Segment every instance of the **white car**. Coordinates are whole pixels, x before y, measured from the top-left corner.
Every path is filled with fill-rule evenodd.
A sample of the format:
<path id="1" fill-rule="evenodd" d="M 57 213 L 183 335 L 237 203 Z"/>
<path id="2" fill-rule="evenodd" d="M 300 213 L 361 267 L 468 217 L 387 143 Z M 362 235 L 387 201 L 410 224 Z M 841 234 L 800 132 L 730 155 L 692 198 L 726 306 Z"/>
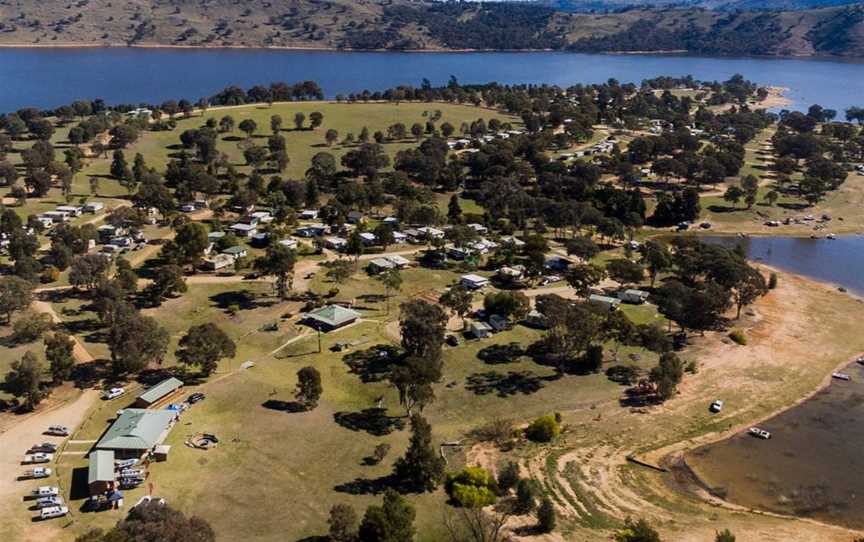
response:
<path id="1" fill-rule="evenodd" d="M 51 468 L 43 467 L 38 467 L 33 469 L 26 472 L 26 476 L 33 479 L 44 478 L 50 477 L 53 472 Z"/>
<path id="2" fill-rule="evenodd" d="M 45 433 L 45 434 L 57 436 L 70 436 L 70 431 L 68 427 L 61 425 L 51 425 Z"/>
<path id="3" fill-rule="evenodd" d="M 725 404 L 723 400 L 718 399 L 713 402 L 710 407 L 711 412 L 717 413 L 721 411 L 724 405 Z"/>
<path id="4" fill-rule="evenodd" d="M 52 461 L 55 455 L 51 453 L 35 453 L 26 455 L 25 454 L 24 461 L 25 464 L 30 464 L 47 463 Z"/>
<path id="5" fill-rule="evenodd" d="M 61 506 L 65 504 L 65 502 L 62 497 L 58 496 L 50 496 L 46 497 L 41 497 L 36 500 L 36 505 L 37 509 L 49 508 L 50 507 Z"/>
<path id="6" fill-rule="evenodd" d="M 37 498 L 46 497 L 55 497 L 59 495 L 59 488 L 55 486 L 40 486 L 32 491 L 32 496 Z"/>
<path id="7" fill-rule="evenodd" d="M 104 391 L 103 394 L 103 398 L 107 400 L 111 400 L 121 396 L 125 393 L 125 389 L 121 387 L 115 387 Z"/>
<path id="8" fill-rule="evenodd" d="M 64 506 L 55 506 L 51 507 L 43 508 L 40 512 L 40 519 L 44 520 L 49 519 L 65 516 L 69 512 L 68 507 Z"/>

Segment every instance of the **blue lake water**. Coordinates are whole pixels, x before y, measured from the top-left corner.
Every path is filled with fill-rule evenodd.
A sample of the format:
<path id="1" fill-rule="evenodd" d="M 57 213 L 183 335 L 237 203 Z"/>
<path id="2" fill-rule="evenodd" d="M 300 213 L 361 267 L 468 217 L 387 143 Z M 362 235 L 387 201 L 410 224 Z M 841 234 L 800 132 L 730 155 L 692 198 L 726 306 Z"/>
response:
<path id="1" fill-rule="evenodd" d="M 419 85 L 423 77 L 442 85 L 453 74 L 463 83 L 548 83 L 560 85 L 602 82 L 612 78 L 628 83 L 662 75 L 681 76 L 690 74 L 701 80 L 724 80 L 736 73 L 762 84 L 788 87 L 798 109 L 816 103 L 841 111 L 851 105 L 864 105 L 864 61 L 753 58 L 718 58 L 683 55 L 595 55 L 548 52 L 524 53 L 404 53 L 213 49 L 74 48 L 70 49 L 27 48 L 19 49 L 0 49 L 0 112 L 27 106 L 49 108 L 81 98 L 102 98 L 111 103 L 156 102 L 184 97 L 193 99 L 212 94 L 231 83 L 245 87 L 277 81 L 316 80 L 330 97 L 365 89 L 380 90 L 401 84 Z"/>
<path id="2" fill-rule="evenodd" d="M 747 238 L 725 237 L 706 237 L 705 240 L 730 246 L 740 244 L 744 247 L 749 259 L 785 270 L 844 287 L 851 292 L 864 296 L 864 236 L 838 236 L 836 240 L 787 237 L 751 237 Z"/>

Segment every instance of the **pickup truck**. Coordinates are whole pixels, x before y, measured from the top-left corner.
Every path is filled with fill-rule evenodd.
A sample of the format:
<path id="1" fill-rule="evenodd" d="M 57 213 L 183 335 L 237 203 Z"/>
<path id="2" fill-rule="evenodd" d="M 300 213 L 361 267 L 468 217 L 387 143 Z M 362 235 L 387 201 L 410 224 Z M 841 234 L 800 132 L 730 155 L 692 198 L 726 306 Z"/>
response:
<path id="1" fill-rule="evenodd" d="M 23 463 L 26 464 L 30 464 L 47 463 L 52 461 L 54 457 L 54 454 L 48 453 L 43 453 L 39 453 L 29 454 L 25 455 Z"/>
<path id="2" fill-rule="evenodd" d="M 31 479 L 46 478 L 50 476 L 53 472 L 51 468 L 43 467 L 39 467 L 32 469 L 25 471 L 25 477 Z"/>

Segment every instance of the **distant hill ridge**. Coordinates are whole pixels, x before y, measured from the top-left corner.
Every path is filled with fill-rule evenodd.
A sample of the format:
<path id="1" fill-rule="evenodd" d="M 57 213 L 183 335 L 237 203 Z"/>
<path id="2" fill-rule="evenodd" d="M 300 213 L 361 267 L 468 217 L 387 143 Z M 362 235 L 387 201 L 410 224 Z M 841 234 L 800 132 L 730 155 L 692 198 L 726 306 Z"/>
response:
<path id="1" fill-rule="evenodd" d="M 476 3 L 411 0 L 182 0 L 0 0 L 0 45 L 26 45 L 49 46 L 82 45 L 208 47 L 276 47 L 322 49 L 453 50 L 566 50 L 584 52 L 640 52 L 685 51 L 703 54 L 864 57 L 864 3 L 815 9 L 797 9 L 817 4 L 844 2 L 840 0 L 686 0 L 671 8 L 666 0 L 648 1 L 654 8 L 633 8 L 628 0 L 542 0 L 535 2 Z M 572 10 L 591 6 L 600 12 L 590 13 Z M 775 5 L 787 11 L 765 11 Z"/>

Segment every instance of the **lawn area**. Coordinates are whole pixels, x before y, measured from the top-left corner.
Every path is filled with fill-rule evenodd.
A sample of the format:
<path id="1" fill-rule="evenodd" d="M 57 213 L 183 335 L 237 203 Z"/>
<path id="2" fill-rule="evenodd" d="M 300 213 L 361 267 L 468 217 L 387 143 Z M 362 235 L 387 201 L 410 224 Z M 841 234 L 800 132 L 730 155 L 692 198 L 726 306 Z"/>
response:
<path id="1" fill-rule="evenodd" d="M 378 131 L 386 133 L 388 126 L 402 122 L 408 129 L 415 123 L 425 124 L 433 112 L 440 111 L 442 115 L 436 126 L 449 122 L 458 130 L 463 122 L 471 122 L 481 118 L 486 121 L 495 118 L 515 125 L 519 120 L 492 110 L 465 105 L 434 103 L 374 103 L 293 102 L 277 103 L 272 106 L 257 104 L 208 110 L 203 117 L 198 114 L 188 119 L 178 118 L 176 130 L 168 132 L 148 132 L 126 151 L 129 161 L 136 152 L 143 153 L 148 165 L 162 172 L 175 149 L 169 147 L 179 144 L 179 136 L 184 130 L 201 126 L 209 118 L 220 119 L 226 115 L 233 116 L 237 124 L 249 118 L 257 123 L 257 130 L 253 136 L 254 144 L 266 146 L 270 133 L 270 117 L 278 114 L 284 119 L 281 135 L 285 136 L 290 163 L 282 175 L 288 178 L 302 178 L 309 166 L 311 158 L 318 152 L 330 152 L 337 160 L 352 148 L 338 143 L 329 148 L 323 138 L 328 129 L 338 130 L 340 143 L 349 132 L 357 139 L 363 127 L 367 127 L 371 135 Z M 219 135 L 219 150 L 227 154 L 231 163 L 241 171 L 248 172 L 239 144 L 246 138 L 236 127 L 233 132 Z M 403 141 L 387 143 L 383 146 L 392 159 L 399 150 L 416 147 L 418 142 L 412 137 Z M 108 175 L 111 160 L 94 161 L 84 174 Z M 318 111 L 324 115 L 322 126 L 314 130 L 309 129 L 308 114 Z M 306 129 L 294 130 L 294 115 L 299 112 L 307 116 Z"/>

